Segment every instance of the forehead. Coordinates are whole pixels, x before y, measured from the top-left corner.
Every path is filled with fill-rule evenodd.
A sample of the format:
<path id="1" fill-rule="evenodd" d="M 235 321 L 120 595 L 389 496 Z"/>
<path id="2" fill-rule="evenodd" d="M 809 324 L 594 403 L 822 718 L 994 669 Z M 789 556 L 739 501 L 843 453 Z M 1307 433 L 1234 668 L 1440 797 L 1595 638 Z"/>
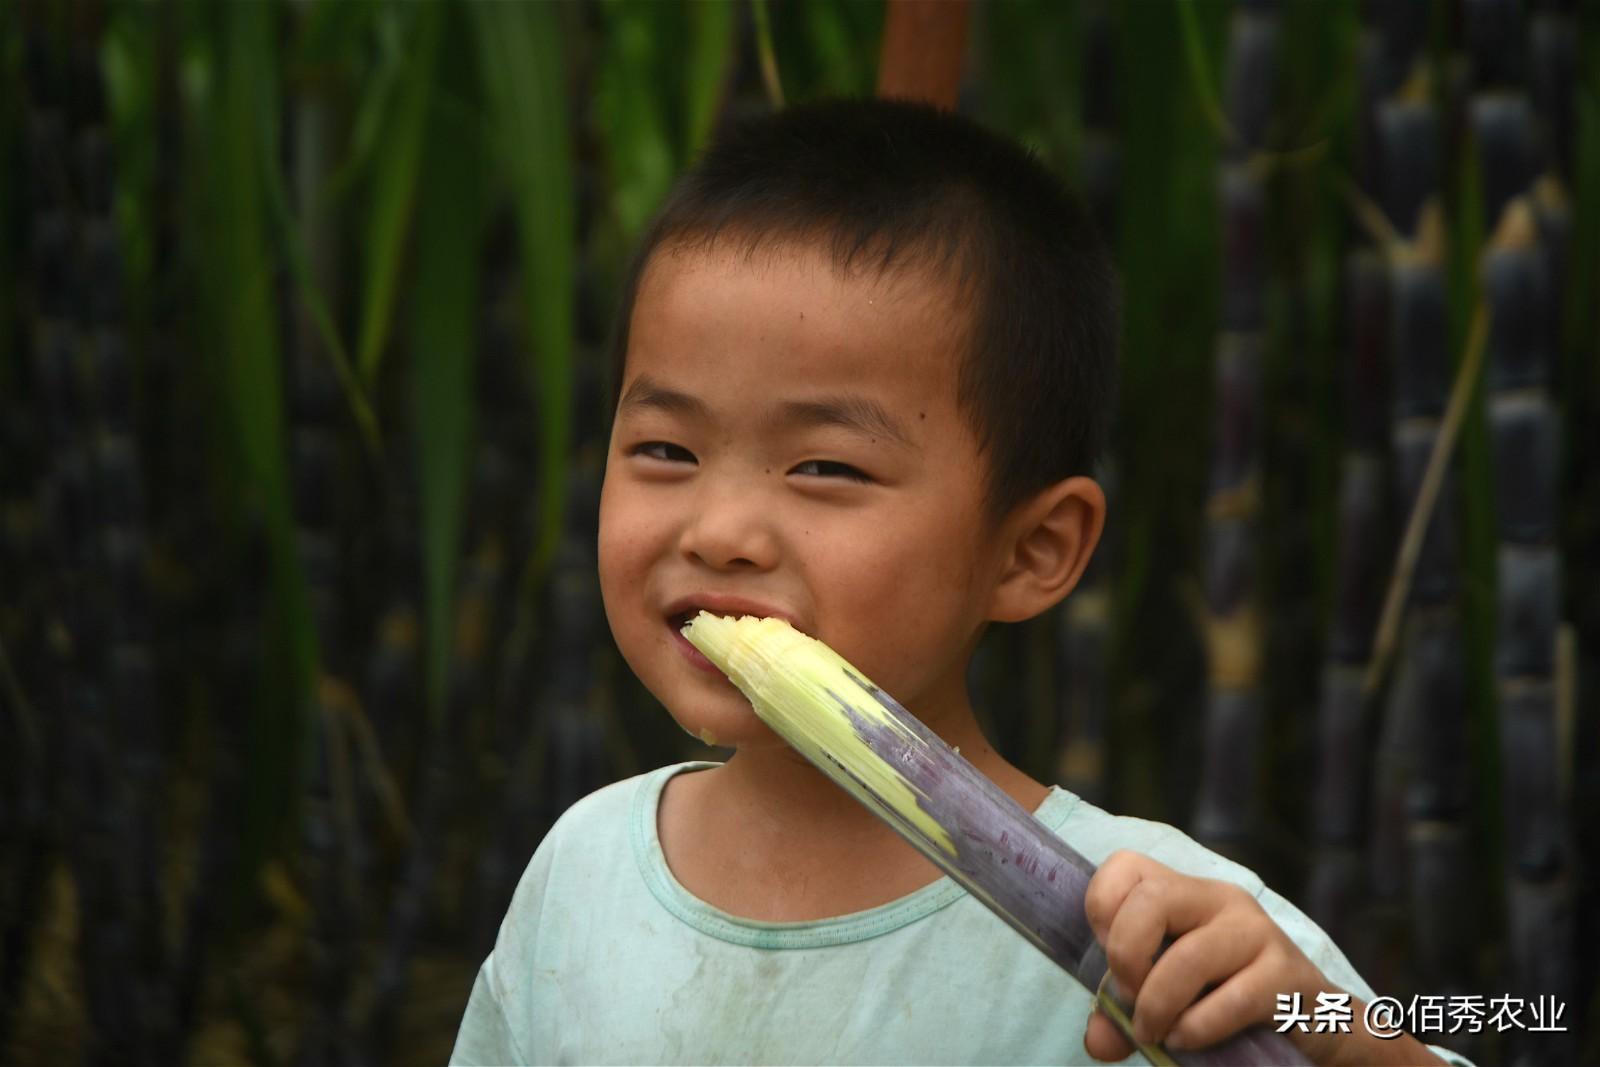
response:
<path id="1" fill-rule="evenodd" d="M 622 385 L 642 373 L 680 375 L 690 384 L 710 378 L 778 388 L 835 388 L 844 385 L 886 394 L 878 399 L 915 404 L 956 403 L 960 359 L 967 342 L 968 312 L 958 288 L 931 266 L 908 265 L 841 268 L 823 249 L 803 243 L 779 243 L 752 249 L 732 239 L 710 243 L 674 243 L 658 248 L 641 276 L 630 322 Z"/>

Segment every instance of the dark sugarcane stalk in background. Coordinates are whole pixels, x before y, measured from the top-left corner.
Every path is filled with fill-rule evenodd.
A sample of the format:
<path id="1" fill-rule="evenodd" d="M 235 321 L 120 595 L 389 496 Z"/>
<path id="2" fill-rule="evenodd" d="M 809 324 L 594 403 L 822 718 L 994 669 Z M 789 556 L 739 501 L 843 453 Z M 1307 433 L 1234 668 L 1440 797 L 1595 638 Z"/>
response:
<path id="1" fill-rule="evenodd" d="M 1559 167 L 1560 124 L 1550 115 L 1542 131 L 1518 63 L 1506 63 L 1504 40 L 1523 37 L 1515 5 L 1480 2 L 1468 6 L 1474 77 L 1471 117 L 1484 193 L 1484 221 L 1491 237 L 1482 259 L 1483 284 L 1492 322 L 1488 345 L 1488 412 L 1496 491 L 1498 613 L 1495 664 L 1500 730 L 1508 944 L 1513 985 L 1553 995 L 1561 1004 L 1577 1004 L 1575 878 L 1557 715 L 1556 648 L 1560 601 L 1558 474 L 1561 448 L 1560 417 L 1554 391 L 1559 300 L 1567 212 Z M 1573 1027 L 1562 1034 L 1512 1035 L 1507 1062 L 1526 1064 L 1574 1059 Z M 1563 55 L 1547 20 L 1533 52 L 1551 89 L 1545 102 L 1570 98 L 1570 69 L 1563 75 Z"/>
<path id="2" fill-rule="evenodd" d="M 1109 714 L 1113 592 L 1111 576 L 1114 528 L 1107 527 L 1078 587 L 1055 612 L 1055 679 L 1061 740 L 1056 761 L 1057 778 L 1066 788 L 1096 804 L 1106 804 L 1108 759 L 1107 721 Z M 1083 137 L 1079 169 L 1086 199 L 1103 241 L 1114 246 L 1120 159 L 1116 130 L 1116 28 L 1106 4 L 1096 3 L 1084 7 L 1083 44 Z M 1107 455 L 1095 474 L 1110 501 L 1117 497 L 1115 456 Z"/>
<path id="3" fill-rule="evenodd" d="M 425 722 L 422 617 L 417 579 L 421 566 L 415 514 L 418 510 L 414 454 L 406 448 L 391 450 L 385 482 L 387 490 L 375 536 L 384 562 L 381 582 L 386 603 L 374 625 L 365 667 L 364 704 L 370 712 L 376 746 L 396 762 L 410 798 L 425 788 L 429 770 L 429 736 L 416 725 Z M 409 947 L 406 930 L 397 930 L 396 910 L 400 894 L 419 877 L 412 872 L 422 834 L 433 829 L 431 811 L 412 807 L 411 816 L 415 834 L 407 843 L 410 849 L 396 863 L 390 911 L 377 921 L 380 952 L 367 977 L 365 1012 L 358 1041 L 380 1056 L 393 1029 Z"/>
<path id="4" fill-rule="evenodd" d="M 1128 1008 L 1104 997 L 1107 963 L 1084 912 L 1085 895 L 1095 868 L 896 702 L 825 645 L 777 619 L 726 619 L 702 612 L 684 628 L 684 635 L 745 693 L 762 721 L 1038 949 L 1098 996 L 1110 1016 L 1132 1040 Z M 1287 1064 L 1308 1062 L 1287 1039 L 1258 1026 L 1209 1049 L 1173 1054 L 1155 1046 L 1138 1046 L 1152 1062 L 1192 1064 Z"/>
<path id="5" fill-rule="evenodd" d="M 1279 61 L 1279 14 L 1274 4 L 1263 3 L 1236 9 L 1229 24 L 1226 144 L 1217 174 L 1223 238 L 1222 300 L 1216 347 L 1216 416 L 1206 520 L 1203 626 L 1208 655 L 1208 701 L 1200 788 L 1192 818 L 1194 836 L 1214 850 L 1238 858 L 1247 850 L 1256 828 L 1260 771 L 1263 620 L 1257 571 L 1259 559 L 1261 372 L 1265 340 L 1265 250 L 1262 229 L 1265 193 L 1262 170 L 1251 159 L 1265 144 Z"/>
<path id="6" fill-rule="evenodd" d="M 156 684 L 146 572 L 148 516 L 135 413 L 133 373 L 124 335 L 122 255 L 113 213 L 111 139 L 93 19 L 68 34 L 29 33 L 28 77 L 31 102 L 29 177 L 34 204 L 33 352 L 55 468 L 42 489 L 56 546 L 54 596 L 62 613 L 52 627 L 57 677 L 46 698 L 64 725 L 64 779 L 71 784 L 61 809 L 63 843 L 83 914 L 96 916 L 77 941 L 90 1028 L 87 1057 L 96 1061 L 134 1054 L 160 1060 L 178 1055 L 180 1044 L 161 898 L 161 826 L 165 734 Z"/>
<path id="7" fill-rule="evenodd" d="M 1382 235 L 1369 235 L 1344 258 L 1343 409 L 1345 413 L 1344 453 L 1340 463 L 1334 596 L 1325 647 L 1318 718 L 1316 782 L 1312 808 L 1312 830 L 1316 846 L 1307 888 L 1307 912 L 1354 958 L 1363 974 L 1372 970 L 1377 942 L 1374 924 L 1361 921 L 1368 894 L 1365 860 L 1374 722 L 1364 690 L 1388 553 L 1387 465 L 1388 407 L 1386 371 L 1388 316 L 1387 250 L 1371 246 Z M 1406 73 L 1392 59 L 1406 48 L 1390 33 L 1368 24 L 1361 31 L 1357 56 L 1361 89 L 1357 112 L 1356 177 L 1359 194 L 1371 203 L 1380 199 L 1376 118 L 1379 99 L 1393 90 Z"/>
<path id="8" fill-rule="evenodd" d="M 299 862 L 304 867 L 312 901 L 310 1021 L 302 1028 L 296 1061 L 306 1066 L 362 1059 L 349 1019 L 361 914 L 357 904 L 369 864 L 358 797 L 353 786 L 351 749 L 338 695 L 350 690 L 344 583 L 347 567 L 337 503 L 347 495 L 338 418 L 342 402 L 329 357 L 304 296 L 289 296 L 285 347 L 289 409 L 289 464 L 296 544 L 305 576 L 318 649 L 319 677 L 307 697 L 310 712 L 305 718 L 309 752 Z M 329 217 L 320 200 L 336 141 L 330 105 L 312 88 L 301 87 L 292 96 L 288 111 L 290 185 L 303 238 L 308 285 L 336 307 L 340 277 L 336 219 Z"/>
<path id="9" fill-rule="evenodd" d="M 86 258 L 99 276 L 88 303 L 90 323 L 87 334 L 98 416 L 94 462 L 103 585 L 98 592 L 105 604 L 107 708 L 115 720 L 117 813 L 114 832 L 120 841 L 120 885 L 133 927 L 138 993 L 119 993 L 133 1001 L 138 1037 L 153 1060 L 177 1055 L 183 1040 L 177 1024 L 163 918 L 164 802 L 166 795 L 169 698 L 158 689 L 153 630 L 146 577 L 149 552 L 149 511 L 136 415 L 135 373 L 125 337 L 120 243 L 113 212 L 109 134 L 103 125 L 81 133 L 79 148 L 84 188 L 92 189 L 84 234 Z"/>
<path id="10" fill-rule="evenodd" d="M 38 484 L 38 509 L 46 531 L 49 616 L 43 628 L 52 635 L 46 681 L 38 696 L 42 707 L 70 710 L 69 714 L 47 715 L 65 784 L 55 800 L 57 838 L 75 883 L 106 884 L 113 866 L 107 834 L 83 826 L 88 811 L 104 810 L 104 721 L 96 714 L 101 707 L 97 665 L 90 658 L 101 646 L 91 628 L 90 582 L 92 533 L 87 515 L 89 498 L 83 442 L 89 407 L 79 368 L 80 330 L 75 318 L 82 291 L 77 275 L 75 193 L 60 180 L 67 175 L 71 126 L 62 88 L 60 44 L 35 27 L 28 35 L 28 129 L 26 162 L 30 205 L 29 262 L 33 316 L 27 324 L 36 403 L 41 416 L 47 466 Z M 104 937 L 90 936 L 79 945 L 80 965 L 121 975 L 122 959 L 109 956 Z M 117 1027 L 99 999 L 86 990 L 87 1046 Z"/>
<path id="11" fill-rule="evenodd" d="M 57 818 L 66 744 L 73 723 L 46 711 L 57 705 L 66 657 L 54 635 L 63 629 L 62 578 L 71 554 L 54 506 L 59 449 L 70 441 L 73 393 L 57 322 L 70 297 L 61 281 L 71 263 L 64 196 L 51 180 L 63 151 L 64 121 L 54 94 L 55 66 L 36 30 L 31 28 L 23 36 L 25 90 L 10 100 L 21 121 L 15 156 L 20 170 L 12 188 L 27 222 L 19 228 L 23 246 L 16 254 L 18 284 L 13 293 L 23 350 L 5 346 L 13 389 L 4 408 L 8 440 L 1 477 L 6 484 L 4 613 L 0 627 L 11 675 L 0 702 L 7 745 L 0 759 L 6 802 L 0 844 L 0 1037 L 0 1048 L 13 1048 L 12 1031 L 21 1021 L 21 995 L 37 946 L 53 854 L 60 833 Z"/>
<path id="12" fill-rule="evenodd" d="M 1439 148 L 1437 130 L 1425 100 L 1428 91 L 1426 61 L 1427 20 L 1424 5 L 1365 4 L 1363 42 L 1362 187 L 1370 192 L 1387 227 L 1383 281 L 1386 293 L 1385 351 L 1390 364 L 1390 392 L 1399 388 L 1393 370 L 1401 356 L 1387 351 L 1394 335 L 1393 243 L 1412 236 L 1424 199 L 1436 193 Z M 1401 983 L 1403 967 L 1397 948 L 1404 934 L 1406 918 L 1405 788 L 1411 752 L 1408 741 L 1413 715 L 1410 703 L 1393 699 L 1382 711 L 1375 731 L 1377 742 L 1369 773 L 1372 793 L 1368 810 L 1367 866 L 1372 953 L 1360 962 L 1371 981 L 1391 988 Z M 1397 514 L 1406 515 L 1413 495 L 1396 489 Z M 1398 462 L 1391 404 L 1387 428 L 1392 460 Z M 1402 480 L 1395 472 L 1390 483 Z"/>
<path id="13" fill-rule="evenodd" d="M 1365 898 L 1364 842 L 1366 834 L 1371 725 L 1364 688 L 1389 549 L 1385 476 L 1385 397 L 1383 363 L 1387 276 L 1380 256 L 1368 249 L 1349 253 L 1345 263 L 1347 323 L 1345 410 L 1348 414 L 1345 452 L 1341 462 L 1337 525 L 1336 585 L 1321 681 L 1313 826 L 1316 848 L 1307 892 L 1309 913 L 1347 952 L 1365 940 L 1366 925 L 1358 921 Z"/>
<path id="14" fill-rule="evenodd" d="M 537 838 L 531 800 L 534 778 L 526 763 L 526 746 L 533 731 L 528 698 L 537 669 L 533 631 L 536 619 L 550 615 L 520 584 L 515 564 L 528 558 L 535 539 L 535 506 L 520 495 L 514 456 L 533 454 L 537 447 L 524 418 L 525 381 L 520 368 L 522 332 L 517 303 L 521 284 L 509 220 L 495 227 L 486 279 L 478 401 L 485 418 L 478 461 L 478 481 L 499 556 L 495 580 L 492 676 L 485 678 L 484 715 L 476 760 L 479 791 L 476 800 L 486 822 L 474 872 L 474 899 L 467 922 L 467 935 L 477 957 L 488 953 L 531 841 Z"/>
<path id="15" fill-rule="evenodd" d="M 426 724 L 416 758 L 416 822 L 383 925 L 362 1034 L 381 1060 L 398 1056 L 405 1025 L 402 1008 L 409 992 L 411 972 L 425 933 L 428 907 L 446 854 L 449 828 L 455 815 L 453 783 L 468 780 L 463 761 L 470 720 L 477 718 L 493 674 L 492 635 L 499 629 L 507 582 L 502 532 L 492 520 L 471 524 L 462 539 L 473 547 L 459 566 L 452 618 L 452 641 L 445 722 L 458 725 Z M 485 476 L 481 460 L 474 466 L 468 513 L 489 511 L 483 490 L 495 480 Z"/>
<path id="16" fill-rule="evenodd" d="M 549 591 L 554 617 L 564 620 L 555 641 L 546 643 L 550 653 L 542 701 L 542 728 L 546 731 L 544 753 L 544 813 L 549 823 L 606 780 L 606 749 L 601 716 L 593 704 L 597 692 L 593 652 L 603 641 L 604 619 L 596 570 L 593 523 L 597 514 L 601 470 L 591 449 L 589 461 L 580 463 L 570 482 L 567 527 L 558 550 Z"/>
<path id="17" fill-rule="evenodd" d="M 1454 464 L 1446 454 L 1443 481 L 1418 554 L 1404 617 L 1398 672 L 1390 694 L 1376 785 L 1377 845 L 1371 859 L 1378 899 L 1408 914 L 1415 984 L 1430 994 L 1448 995 L 1469 990 L 1477 899 L 1469 836 L 1469 766 L 1465 652 L 1461 611 Z M 1382 104 L 1378 118 L 1384 208 L 1398 235 L 1390 257 L 1391 357 L 1393 364 L 1392 438 L 1399 508 L 1411 514 L 1436 449 L 1451 381 L 1445 224 L 1440 190 L 1442 142 L 1438 117 L 1414 64 L 1409 84 L 1400 85 Z"/>

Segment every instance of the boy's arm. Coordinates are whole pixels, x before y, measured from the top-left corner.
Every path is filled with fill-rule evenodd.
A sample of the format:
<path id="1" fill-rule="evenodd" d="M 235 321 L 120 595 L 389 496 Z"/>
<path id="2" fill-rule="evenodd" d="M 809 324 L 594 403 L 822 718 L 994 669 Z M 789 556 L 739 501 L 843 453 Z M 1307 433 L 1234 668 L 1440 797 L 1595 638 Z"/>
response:
<path id="1" fill-rule="evenodd" d="M 1134 1033 L 1143 1041 L 1162 1042 L 1174 1050 L 1208 1047 L 1248 1026 L 1271 1023 L 1279 995 L 1300 993 L 1305 1003 L 1315 1004 L 1319 993 L 1345 993 L 1326 978 L 1248 892 L 1232 883 L 1185 876 L 1148 857 L 1123 851 L 1108 858 L 1089 885 L 1085 908 L 1121 992 L 1134 1004 Z M 1285 1034 L 1313 1061 L 1320 1064 L 1446 1063 L 1410 1034 L 1382 1040 L 1357 1023 L 1346 1033 L 1304 1033 L 1292 1028 Z M 1134 1050 L 1107 1017 L 1096 1011 L 1086 1028 L 1085 1049 L 1099 1060 L 1119 1060 Z M 1361 1020 L 1364 1003 L 1352 996 L 1352 1018 Z"/>

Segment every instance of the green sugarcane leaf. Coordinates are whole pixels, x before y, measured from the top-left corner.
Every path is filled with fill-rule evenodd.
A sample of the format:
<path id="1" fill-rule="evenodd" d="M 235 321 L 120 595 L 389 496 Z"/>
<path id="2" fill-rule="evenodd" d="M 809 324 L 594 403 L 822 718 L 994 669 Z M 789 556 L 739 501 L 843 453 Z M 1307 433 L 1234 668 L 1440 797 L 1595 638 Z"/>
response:
<path id="1" fill-rule="evenodd" d="M 262 152 L 262 180 L 267 212 L 271 218 L 299 300 L 305 307 L 323 343 L 362 439 L 372 458 L 380 460 L 383 446 L 381 428 L 363 383 L 357 375 L 332 313 L 313 275 L 304 232 L 305 224 L 294 215 L 284 173 L 272 162 L 279 156 L 275 149 L 275 128 L 270 122 L 271 115 L 263 111 L 257 129 L 265 145 L 274 150 Z"/>
<path id="2" fill-rule="evenodd" d="M 870 95 L 873 91 L 877 73 L 886 5 L 857 2 L 853 0 L 831 0 L 806 5 L 793 13 L 804 16 L 803 33 L 811 51 L 811 65 L 815 66 L 806 95 Z M 788 76 L 789 67 L 780 68 L 780 74 Z M 799 88 L 788 82 L 792 90 Z"/>
<path id="3" fill-rule="evenodd" d="M 1184 610 L 1178 592 L 1191 577 L 1184 570 L 1199 554 L 1194 490 L 1207 483 L 1206 449 L 1176 447 L 1179 441 L 1209 440 L 1208 408 L 1194 398 L 1210 397 L 1219 280 L 1219 225 L 1215 196 L 1218 135 L 1192 85 L 1181 3 L 1115 4 L 1118 134 L 1121 157 L 1116 227 L 1117 256 L 1124 287 L 1121 360 L 1122 500 L 1124 551 L 1116 580 L 1114 654 L 1143 686 L 1174 687 L 1172 661 L 1152 664 L 1138 651 L 1150 626 L 1167 624 Z M 1128 784 L 1122 799 L 1134 810 L 1171 818 L 1175 808 L 1161 792 L 1162 708 L 1149 703 L 1113 723 L 1114 777 Z M 1196 10 L 1201 42 L 1222 41 L 1225 7 L 1209 5 Z"/>
<path id="4" fill-rule="evenodd" d="M 576 231 L 573 162 L 567 116 L 560 10 L 552 5 L 472 5 L 491 140 L 510 182 L 521 252 L 525 310 L 539 419 L 540 527 L 532 572 L 541 573 L 554 551 L 563 518 L 573 402 L 573 355 Z"/>
<path id="5" fill-rule="evenodd" d="M 105 81 L 109 123 L 116 157 L 116 183 L 113 208 L 118 227 L 124 272 L 134 299 L 130 303 L 140 307 L 149 282 L 153 258 L 152 203 L 156 157 L 159 141 L 153 95 L 158 84 L 155 39 L 146 10 L 122 7 L 112 18 L 100 46 L 100 65 Z"/>
<path id="6" fill-rule="evenodd" d="M 388 126 L 402 76 L 408 68 L 401 13 L 391 5 L 360 4 L 360 10 L 372 12 L 366 27 L 373 44 L 374 57 L 370 67 L 362 68 L 359 74 L 362 86 L 360 100 L 355 106 L 349 149 L 343 161 L 334 167 L 327 183 L 327 193 L 330 199 L 344 199 L 369 172 L 383 132 Z"/>
<path id="7" fill-rule="evenodd" d="M 677 164 L 664 99 L 660 91 L 660 56 L 657 43 L 662 30 L 658 11 L 651 5 L 617 2 L 604 6 L 608 45 L 597 65 L 594 105 L 605 146 L 612 205 L 621 243 L 631 245 L 669 189 Z"/>
<path id="8" fill-rule="evenodd" d="M 718 1 L 691 5 L 685 11 L 688 34 L 684 92 L 684 135 L 681 159 L 686 161 L 694 158 L 710 136 L 727 91 L 732 68 L 736 6 L 731 2 Z"/>
<path id="9" fill-rule="evenodd" d="M 417 215 L 415 297 L 411 302 L 411 372 L 417 451 L 425 619 L 424 663 L 428 713 L 436 727 L 443 720 L 451 649 L 455 577 L 469 481 L 474 416 L 474 356 L 477 346 L 481 214 L 481 143 L 476 131 L 437 105 L 430 108 L 427 125 L 429 149 L 422 168 L 420 195 L 430 207 Z M 466 75 L 454 64 L 462 50 L 453 47 L 444 54 L 440 77 L 453 86 Z"/>
<path id="10" fill-rule="evenodd" d="M 249 793 L 254 809 L 248 814 L 245 850 L 253 863 L 261 861 L 293 806 L 296 760 L 303 734 L 305 701 L 316 666 L 316 638 L 303 571 L 295 543 L 285 442 L 283 386 L 270 242 L 264 230 L 260 114 L 275 110 L 279 89 L 272 12 L 267 6 L 242 4 L 220 10 L 213 80 L 196 81 L 191 96 L 198 103 L 204 147 L 197 154 L 196 192 L 207 238 L 198 272 L 216 342 L 211 346 L 221 425 L 233 462 L 226 475 L 239 528 L 263 532 L 270 566 L 267 642 L 263 667 L 276 689 L 257 703 L 250 731 Z"/>
<path id="11" fill-rule="evenodd" d="M 443 14 L 442 4 L 422 4 L 414 8 L 405 71 L 379 147 L 365 249 L 366 256 L 358 360 L 359 372 L 370 383 L 376 376 L 388 338 L 402 260 L 402 250 L 414 207 L 417 181 L 436 74 L 437 48 Z"/>

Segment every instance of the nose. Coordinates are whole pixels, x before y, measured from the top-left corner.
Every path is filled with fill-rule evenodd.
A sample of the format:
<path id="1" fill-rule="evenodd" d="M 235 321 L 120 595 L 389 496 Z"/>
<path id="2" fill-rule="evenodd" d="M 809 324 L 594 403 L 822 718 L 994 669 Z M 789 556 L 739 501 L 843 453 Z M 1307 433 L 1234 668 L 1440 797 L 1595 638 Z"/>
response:
<path id="1" fill-rule="evenodd" d="M 712 483 L 708 480 L 697 497 L 695 509 L 681 531 L 680 549 L 686 557 L 718 570 L 738 569 L 767 570 L 777 564 L 778 542 L 770 505 L 750 486 L 735 480 Z"/>

